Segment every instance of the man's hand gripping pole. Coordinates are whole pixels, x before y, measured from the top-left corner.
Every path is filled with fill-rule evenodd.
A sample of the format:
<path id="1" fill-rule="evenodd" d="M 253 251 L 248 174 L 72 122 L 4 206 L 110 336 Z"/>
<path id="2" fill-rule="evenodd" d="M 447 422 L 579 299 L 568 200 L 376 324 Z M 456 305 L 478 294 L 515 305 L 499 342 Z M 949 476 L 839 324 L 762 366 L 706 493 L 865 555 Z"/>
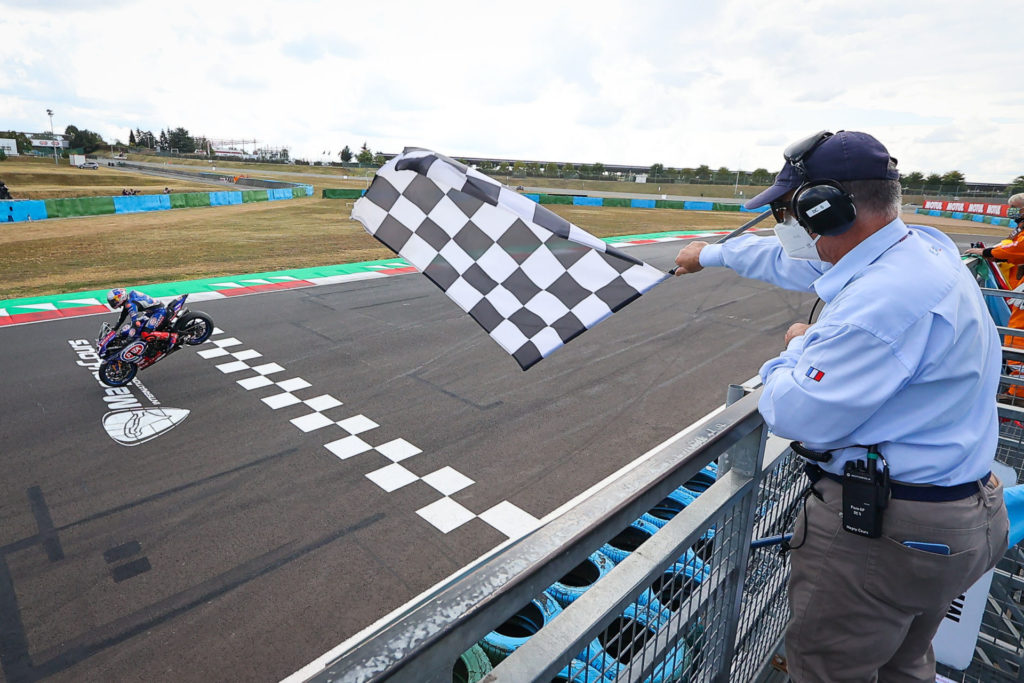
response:
<path id="1" fill-rule="evenodd" d="M 711 243 L 716 244 L 723 243 L 742 234 L 772 214 L 771 210 L 766 210 L 738 228 Z M 677 267 L 672 267 L 667 272 L 672 275 L 676 275 Z"/>

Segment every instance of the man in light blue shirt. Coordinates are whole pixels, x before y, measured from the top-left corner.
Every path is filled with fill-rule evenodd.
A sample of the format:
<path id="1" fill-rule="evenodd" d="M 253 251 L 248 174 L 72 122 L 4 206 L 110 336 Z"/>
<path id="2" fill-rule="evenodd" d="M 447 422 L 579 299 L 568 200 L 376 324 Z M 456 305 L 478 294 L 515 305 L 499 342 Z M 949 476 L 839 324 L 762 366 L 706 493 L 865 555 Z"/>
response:
<path id="1" fill-rule="evenodd" d="M 792 617 L 785 640 L 789 671 L 795 681 L 935 680 L 935 662 L 930 642 L 952 600 L 995 564 L 1006 548 L 1007 521 L 1000 483 L 990 474 L 998 433 L 995 397 L 1002 363 L 999 338 L 979 290 L 950 239 L 933 228 L 905 225 L 900 218 L 900 183 L 895 161 L 877 139 L 860 132 L 821 132 L 786 149 L 786 163 L 772 187 L 746 203 L 748 208 L 770 204 L 777 222 L 775 237 L 744 236 L 719 245 L 694 242 L 679 252 L 677 275 L 717 265 L 792 290 L 816 292 L 825 305 L 815 325 L 796 323 L 787 331 L 785 350 L 760 368 L 764 388 L 758 407 L 774 434 L 802 442 L 814 491 L 794 532 L 789 594 Z M 877 486 L 889 498 L 873 534 L 843 505 L 844 486 L 851 501 L 859 490 L 842 475 L 856 464 L 870 467 L 886 462 L 892 487 Z"/>

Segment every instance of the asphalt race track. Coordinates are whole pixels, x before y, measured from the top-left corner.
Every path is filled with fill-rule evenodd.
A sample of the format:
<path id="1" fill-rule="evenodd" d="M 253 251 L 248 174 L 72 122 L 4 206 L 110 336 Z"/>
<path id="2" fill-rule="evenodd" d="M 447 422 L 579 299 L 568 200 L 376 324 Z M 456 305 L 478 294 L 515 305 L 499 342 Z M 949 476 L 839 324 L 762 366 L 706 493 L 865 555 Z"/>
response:
<path id="1" fill-rule="evenodd" d="M 721 404 L 728 384 L 745 380 L 780 349 L 789 324 L 806 320 L 814 297 L 788 292 L 717 269 L 668 281 L 525 373 L 428 280 L 416 274 L 197 303 L 190 307 L 210 313 L 221 331 L 208 344 L 174 354 L 142 373 L 128 394 L 105 391 L 90 372 L 90 348 L 102 316 L 0 328 L 0 450 L 0 663 L 4 681 L 272 681 L 281 679 L 505 540 L 523 533 L 558 506 Z M 635 247 L 630 252 L 659 267 L 669 267 L 680 243 Z"/>

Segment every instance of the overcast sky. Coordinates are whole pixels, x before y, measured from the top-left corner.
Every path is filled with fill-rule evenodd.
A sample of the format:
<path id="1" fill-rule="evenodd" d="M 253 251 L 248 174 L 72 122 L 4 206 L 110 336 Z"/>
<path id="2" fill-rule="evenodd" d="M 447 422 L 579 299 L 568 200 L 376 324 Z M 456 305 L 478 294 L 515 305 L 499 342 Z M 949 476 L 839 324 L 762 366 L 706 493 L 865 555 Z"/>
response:
<path id="1" fill-rule="evenodd" d="M 314 160 L 366 142 L 374 151 L 397 152 L 406 146 L 423 146 L 451 155 L 692 167 L 697 165 L 778 171 L 784 145 L 821 129 L 867 130 L 885 143 L 905 173 L 962 171 L 969 181 L 1007 182 L 1024 173 L 1024 36 L 1021 3 L 1006 1 L 760 1 L 530 2 L 369 1 L 365 2 L 262 2 L 83 0 L 0 0 L 0 129 L 49 130 L 48 107 L 59 133 L 70 123 L 127 142 L 129 129 L 182 128 L 212 138 L 245 138 L 291 149 L 292 156 Z"/>

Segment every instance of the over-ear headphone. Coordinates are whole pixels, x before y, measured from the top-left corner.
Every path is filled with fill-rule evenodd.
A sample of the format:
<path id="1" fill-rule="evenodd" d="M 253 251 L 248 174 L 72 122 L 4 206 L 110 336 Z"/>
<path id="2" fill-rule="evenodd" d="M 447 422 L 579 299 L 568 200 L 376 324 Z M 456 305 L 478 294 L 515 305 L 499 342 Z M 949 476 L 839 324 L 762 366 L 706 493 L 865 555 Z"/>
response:
<path id="1" fill-rule="evenodd" d="M 827 179 L 804 182 L 796 191 L 791 200 L 791 209 L 797 222 L 806 229 L 819 235 L 832 236 L 839 235 L 847 231 L 854 224 L 857 214 L 852 195 L 847 192 L 838 181 Z"/>
<path id="2" fill-rule="evenodd" d="M 852 197 L 838 181 L 829 179 L 809 180 L 804 162 L 820 145 L 834 135 L 828 131 L 821 131 L 815 135 L 792 145 L 784 152 L 784 157 L 800 175 L 803 181 L 794 193 L 789 207 L 797 222 L 806 229 L 819 235 L 834 236 L 846 232 L 856 220 L 856 209 Z"/>

